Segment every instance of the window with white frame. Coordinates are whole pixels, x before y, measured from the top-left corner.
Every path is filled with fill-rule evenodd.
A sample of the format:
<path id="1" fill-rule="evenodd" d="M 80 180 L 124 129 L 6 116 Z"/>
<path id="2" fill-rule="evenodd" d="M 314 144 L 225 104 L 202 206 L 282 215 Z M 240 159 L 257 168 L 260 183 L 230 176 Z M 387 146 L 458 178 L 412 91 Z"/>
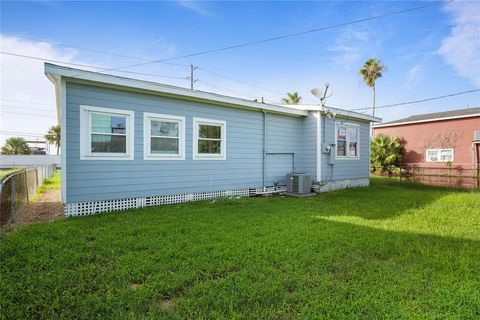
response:
<path id="1" fill-rule="evenodd" d="M 337 123 L 335 127 L 336 137 L 336 157 L 340 159 L 359 159 L 359 126 L 354 124 L 345 124 Z"/>
<path id="2" fill-rule="evenodd" d="M 80 157 L 84 160 L 129 160 L 133 159 L 133 135 L 134 111 L 105 108 L 87 106 L 80 106 Z"/>
<path id="3" fill-rule="evenodd" d="M 426 161 L 429 162 L 453 162 L 454 160 L 454 150 L 452 149 L 427 149 L 426 152 Z"/>
<path id="4" fill-rule="evenodd" d="M 150 159 L 159 160 L 181 160 L 185 159 L 185 153 L 184 149 L 185 141 L 185 117 L 148 113 L 144 113 L 144 158 L 148 160 Z"/>
<path id="5" fill-rule="evenodd" d="M 226 160 L 226 121 L 197 118 L 193 118 L 193 160 Z"/>

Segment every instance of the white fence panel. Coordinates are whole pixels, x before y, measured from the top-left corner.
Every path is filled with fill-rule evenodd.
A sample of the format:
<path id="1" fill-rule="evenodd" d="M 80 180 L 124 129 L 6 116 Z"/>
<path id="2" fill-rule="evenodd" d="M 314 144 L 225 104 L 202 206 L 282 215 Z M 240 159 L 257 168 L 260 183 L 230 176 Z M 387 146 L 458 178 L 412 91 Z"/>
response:
<path id="1" fill-rule="evenodd" d="M 53 164 L 57 165 L 58 168 L 61 163 L 61 157 L 58 155 L 0 155 L 0 167 L 11 167 L 34 166 L 47 166 Z"/>

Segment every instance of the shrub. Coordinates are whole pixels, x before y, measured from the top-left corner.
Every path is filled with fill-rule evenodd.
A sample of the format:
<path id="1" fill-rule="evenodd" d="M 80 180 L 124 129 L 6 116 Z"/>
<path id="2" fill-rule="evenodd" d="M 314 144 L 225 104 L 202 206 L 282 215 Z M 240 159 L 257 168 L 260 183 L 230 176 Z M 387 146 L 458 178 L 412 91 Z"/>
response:
<path id="1" fill-rule="evenodd" d="M 388 172 L 389 175 L 398 175 L 400 172 L 400 164 L 403 160 L 403 146 L 400 142 L 399 138 L 393 135 L 389 136 L 382 134 L 380 134 L 374 138 L 371 143 L 371 167 L 373 172 L 381 173 Z"/>

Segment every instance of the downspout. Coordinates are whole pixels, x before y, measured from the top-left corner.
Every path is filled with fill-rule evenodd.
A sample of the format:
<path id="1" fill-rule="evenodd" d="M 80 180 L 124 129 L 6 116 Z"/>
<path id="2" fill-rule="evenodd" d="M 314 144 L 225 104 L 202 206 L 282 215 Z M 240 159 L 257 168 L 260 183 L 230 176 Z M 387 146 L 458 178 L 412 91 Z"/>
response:
<path id="1" fill-rule="evenodd" d="M 317 160 L 317 166 L 316 171 L 317 179 L 315 179 L 319 182 L 322 180 L 321 171 L 322 145 L 322 141 L 321 120 L 321 115 L 320 111 L 317 111 L 317 121 L 316 132 L 317 140 L 316 138 Z"/>
<path id="2" fill-rule="evenodd" d="M 265 192 L 266 186 L 266 137 L 267 139 L 266 130 L 266 112 L 263 108 L 262 110 L 263 116 L 263 153 L 262 172 L 262 183 L 263 189 Z"/>

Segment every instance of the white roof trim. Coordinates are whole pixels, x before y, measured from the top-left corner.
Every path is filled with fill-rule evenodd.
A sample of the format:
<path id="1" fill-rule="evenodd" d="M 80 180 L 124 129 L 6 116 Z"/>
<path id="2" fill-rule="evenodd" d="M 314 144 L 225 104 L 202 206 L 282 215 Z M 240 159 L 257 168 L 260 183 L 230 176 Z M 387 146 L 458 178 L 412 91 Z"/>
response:
<path id="1" fill-rule="evenodd" d="M 378 128 L 396 126 L 411 124 L 440 121 L 458 119 L 465 118 L 476 117 L 480 116 L 480 113 L 474 113 L 476 114 L 463 115 L 447 117 L 434 118 L 430 119 L 419 120 L 413 121 L 409 121 L 394 123 L 390 123 L 373 125 L 372 128 Z"/>
<path id="2" fill-rule="evenodd" d="M 301 110 L 310 111 L 319 111 L 323 113 L 330 112 L 334 114 L 349 118 L 356 119 L 364 120 L 372 122 L 381 122 L 383 119 L 376 117 L 356 112 L 348 110 L 330 107 L 318 105 L 289 105 L 289 107 Z M 285 104 L 280 106 L 286 106 Z"/>
<path id="3" fill-rule="evenodd" d="M 239 98 L 231 97 L 207 92 L 199 91 L 173 86 L 142 80 L 128 78 L 112 75 L 55 65 L 49 63 L 45 63 L 45 73 L 50 79 L 54 76 L 64 77 L 68 79 L 89 81 L 111 85 L 132 88 L 132 89 L 152 91 L 160 95 L 169 96 L 174 96 L 181 99 L 188 100 L 193 100 L 209 102 L 214 102 L 217 104 L 235 107 L 262 110 L 295 116 L 308 116 L 308 111 L 276 105 L 261 103 Z"/>

